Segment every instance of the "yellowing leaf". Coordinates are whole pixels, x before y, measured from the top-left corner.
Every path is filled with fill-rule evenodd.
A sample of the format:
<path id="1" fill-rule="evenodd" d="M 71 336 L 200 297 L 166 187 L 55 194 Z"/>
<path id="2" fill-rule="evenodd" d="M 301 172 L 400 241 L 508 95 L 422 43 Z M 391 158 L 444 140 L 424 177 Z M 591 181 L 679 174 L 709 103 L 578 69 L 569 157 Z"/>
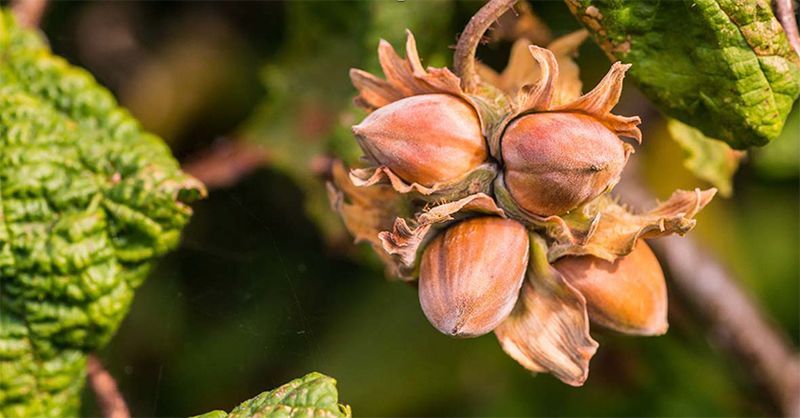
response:
<path id="1" fill-rule="evenodd" d="M 622 0 L 566 0 L 574 15 L 592 32 L 595 39 L 611 59 L 633 64 L 630 74 L 645 94 L 665 113 L 700 129 L 705 135 L 719 139 L 738 149 L 764 145 L 779 135 L 793 103 L 800 94 L 800 58 L 792 49 L 780 24 L 773 14 L 769 0 L 680 0 L 658 1 Z"/>
<path id="2" fill-rule="evenodd" d="M 724 142 L 706 137 L 702 132 L 675 119 L 669 119 L 667 125 L 668 130 L 671 136 L 686 152 L 686 158 L 683 165 L 698 178 L 708 182 L 717 188 L 722 196 L 729 197 L 732 193 L 732 179 L 738 168 L 740 161 L 746 156 L 746 152 L 734 150 Z"/>

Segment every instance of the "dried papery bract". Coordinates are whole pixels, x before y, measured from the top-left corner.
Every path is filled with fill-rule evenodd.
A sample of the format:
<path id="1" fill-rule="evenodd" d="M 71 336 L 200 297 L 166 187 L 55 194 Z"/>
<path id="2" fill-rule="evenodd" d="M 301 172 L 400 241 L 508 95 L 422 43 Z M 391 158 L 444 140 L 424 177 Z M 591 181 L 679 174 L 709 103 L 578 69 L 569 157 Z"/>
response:
<path id="1" fill-rule="evenodd" d="M 379 233 L 377 237 L 382 245 L 382 253 L 390 257 L 391 263 L 402 278 L 412 280 L 416 279 L 420 252 L 436 235 L 439 230 L 455 222 L 477 216 L 484 216 L 489 215 L 505 217 L 504 211 L 498 207 L 495 202 L 490 196 L 483 193 L 477 193 L 458 200 L 429 207 L 415 214 L 413 220 L 399 217 L 395 219 L 391 229 Z"/>
<path id="2" fill-rule="evenodd" d="M 542 79 L 541 69 L 536 60 L 531 57 L 530 46 L 534 43 L 522 38 L 516 40 L 512 46 L 508 62 L 503 71 L 499 73 L 489 67 L 478 62 L 477 69 L 480 76 L 484 81 L 493 85 L 510 96 L 514 96 L 526 86 L 533 86 Z M 554 80 L 556 84 L 553 94 L 552 102 L 557 104 L 568 103 L 581 96 L 582 83 L 579 76 L 579 69 L 573 58 L 577 55 L 577 50 L 589 35 L 586 30 L 579 30 L 558 38 L 549 43 L 547 47 L 554 55 L 560 74 Z"/>
<path id="3" fill-rule="evenodd" d="M 639 239 L 644 238 L 650 239 L 673 234 L 684 235 L 694 227 L 697 221 L 693 217 L 710 202 L 716 193 L 716 189 L 712 188 L 707 190 L 696 189 L 692 191 L 677 190 L 666 201 L 643 213 L 638 214 L 617 203 L 608 195 L 602 196 L 592 203 L 598 208 L 598 217 L 590 234 L 577 241 L 568 237 L 556 237 L 550 246 L 548 256 L 552 262 L 566 255 L 591 255 L 612 262 L 619 257 L 630 253 Z"/>
<path id="4" fill-rule="evenodd" d="M 612 262 L 591 256 L 570 256 L 559 259 L 553 265 L 573 287 L 577 289 L 586 298 L 588 313 L 591 321 L 610 329 L 629 334 L 646 335 L 661 335 L 667 331 L 667 293 L 664 275 L 656 257 L 644 241 L 640 240 L 631 253 Z"/>
<path id="5" fill-rule="evenodd" d="M 353 184 L 342 161 L 335 161 L 332 166 L 332 179 L 327 185 L 328 196 L 332 208 L 340 217 L 356 242 L 368 242 L 386 264 L 388 273 L 392 276 L 401 276 L 400 268 L 392 262 L 392 257 L 383 250 L 382 243 L 379 237 L 380 232 L 390 228 L 398 215 L 405 212 L 407 204 L 395 193 L 389 185 L 377 185 L 368 188 L 358 187 Z"/>
<path id="6" fill-rule="evenodd" d="M 448 94 L 424 94 L 401 99 L 376 110 L 358 125 L 353 127 L 353 131 L 361 147 L 371 160 L 388 168 L 406 182 L 429 187 L 459 178 L 478 166 L 488 158 L 488 152 L 481 130 L 480 121 L 474 108 L 462 99 Z"/>
<path id="7" fill-rule="evenodd" d="M 588 375 L 589 361 L 596 351 L 598 344 L 589 334 L 589 321 L 587 315 L 585 298 L 562 277 L 560 273 L 548 264 L 546 256 L 547 248 L 544 238 L 533 232 L 530 236 L 531 250 L 527 273 L 517 304 L 511 315 L 496 328 L 495 332 L 502 347 L 508 354 L 526 368 L 535 372 L 550 372 L 565 383 L 575 386 L 583 385 Z"/>
<path id="8" fill-rule="evenodd" d="M 419 291 L 420 304 L 427 318 L 442 333 L 459 337 L 473 337 L 489 333 L 510 313 L 516 302 L 528 262 L 528 234 L 524 227 L 516 221 L 495 217 L 478 217 L 459 222 L 436 237 L 425 249 L 420 266 Z"/>

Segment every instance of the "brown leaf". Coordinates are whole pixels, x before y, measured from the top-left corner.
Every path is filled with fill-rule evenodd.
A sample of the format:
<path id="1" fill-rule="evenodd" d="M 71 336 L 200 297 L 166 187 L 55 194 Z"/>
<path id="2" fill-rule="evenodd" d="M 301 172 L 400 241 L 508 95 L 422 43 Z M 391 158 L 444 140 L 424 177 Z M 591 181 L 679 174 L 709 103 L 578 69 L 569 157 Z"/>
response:
<path id="1" fill-rule="evenodd" d="M 513 98 L 527 85 L 534 86 L 542 79 L 542 71 L 541 62 L 536 53 L 532 53 L 530 46 L 541 49 L 526 38 L 521 38 L 516 40 L 512 46 L 508 64 L 500 74 L 485 65 L 479 64 L 478 71 L 483 80 L 492 84 Z M 581 84 L 578 67 L 574 60 L 578 48 L 588 36 L 588 31 L 580 30 L 558 38 L 547 46 L 557 64 L 548 66 L 560 68 L 562 74 L 552 76 L 555 86 L 557 103 L 562 103 L 568 100 L 573 100 L 581 95 Z M 525 108 L 519 105 L 520 110 Z"/>
<path id="2" fill-rule="evenodd" d="M 550 108 L 555 88 L 556 81 L 559 76 L 559 70 L 556 58 L 552 52 L 547 49 L 531 45 L 528 48 L 529 52 L 537 63 L 540 71 L 540 76 L 536 83 L 523 86 L 519 91 L 517 101 L 519 108 L 525 111 L 543 111 Z"/>
<path id="3" fill-rule="evenodd" d="M 558 104 L 571 102 L 581 96 L 582 92 L 582 83 L 580 79 L 580 70 L 574 59 L 580 46 L 588 38 L 588 31 L 584 30 L 579 30 L 558 38 L 548 45 L 548 49 L 553 52 L 556 58 L 559 69 L 559 76 L 556 80 L 554 103 Z"/>
<path id="4" fill-rule="evenodd" d="M 428 241 L 433 238 L 432 227 L 437 226 L 445 226 L 453 220 L 476 214 L 490 214 L 505 217 L 503 210 L 498 207 L 490 196 L 482 193 L 477 193 L 454 202 L 442 204 L 428 209 L 418 214 L 415 220 L 411 221 L 411 225 L 402 217 L 396 218 L 391 230 L 387 230 L 379 234 L 383 252 L 391 256 L 391 260 L 400 276 L 406 279 L 413 279 L 415 275 L 418 251 Z"/>
<path id="5" fill-rule="evenodd" d="M 507 94 L 514 95 L 526 84 L 534 84 L 540 77 L 536 62 L 532 59 L 528 47 L 532 44 L 528 39 L 523 38 L 515 40 L 511 48 L 508 63 L 504 70 L 499 74 L 489 67 L 478 62 L 478 70 L 479 74 L 483 80 L 492 84 Z"/>
<path id="6" fill-rule="evenodd" d="M 352 68 L 350 72 L 351 83 L 359 90 L 360 94 L 355 100 L 357 105 L 369 111 L 379 108 L 404 97 L 399 91 L 388 82 L 377 77 L 365 71 Z"/>
<path id="7" fill-rule="evenodd" d="M 584 113 L 595 117 L 601 121 L 614 132 L 620 135 L 632 137 L 641 143 L 641 133 L 637 126 L 641 122 L 639 117 L 626 117 L 610 114 L 611 110 L 618 103 L 621 93 L 625 74 L 631 65 L 616 62 L 605 76 L 594 89 L 573 101 L 554 107 L 550 111 L 570 111 Z"/>
<path id="8" fill-rule="evenodd" d="M 693 191 L 677 191 L 665 202 L 642 214 L 634 214 L 605 195 L 598 198 L 601 206 L 599 220 L 595 228 L 585 241 L 558 241 L 552 244 L 548 256 L 551 261 L 566 255 L 591 255 L 613 262 L 616 258 L 630 253 L 639 238 L 654 238 L 675 233 L 683 235 L 692 229 L 696 222 L 693 218 L 715 195 L 716 189 L 712 188 L 704 191 L 697 189 Z"/>
<path id="9" fill-rule="evenodd" d="M 459 178 L 447 183 L 438 183 L 428 187 L 415 183 L 407 183 L 387 167 L 383 166 L 369 168 L 353 169 L 350 173 L 350 182 L 359 187 L 367 187 L 379 184 L 390 185 L 396 191 L 403 194 L 414 193 L 426 200 L 450 200 L 459 199 L 480 192 L 487 192 L 491 183 L 497 172 L 496 166 L 491 163 L 484 163 Z"/>
<path id="10" fill-rule="evenodd" d="M 381 79 L 364 71 L 356 69 L 351 69 L 350 75 L 352 83 L 360 91 L 355 100 L 356 104 L 368 111 L 372 111 L 396 100 L 415 95 L 435 93 L 443 93 L 452 94 L 472 103 L 471 99 L 465 95 L 460 86 L 460 79 L 447 68 L 423 68 L 417 50 L 415 40 L 411 32 L 407 30 L 406 59 L 402 59 L 387 41 L 381 40 L 378 48 L 379 58 L 386 80 Z"/>
<path id="11" fill-rule="evenodd" d="M 341 161 L 335 161 L 332 168 L 332 181 L 327 184 L 328 196 L 332 207 L 341 217 L 346 227 L 355 238 L 355 242 L 368 242 L 385 263 L 391 275 L 399 275 L 391 257 L 383 251 L 379 233 L 392 227 L 395 218 L 406 211 L 405 202 L 387 185 L 376 185 L 369 187 L 358 187 L 350 181 L 346 169 Z"/>
<path id="12" fill-rule="evenodd" d="M 589 322 L 584 297 L 564 279 L 558 271 L 548 264 L 546 257 L 546 245 L 543 238 L 535 234 L 531 234 L 531 251 L 526 283 L 523 286 L 517 305 L 512 313 L 495 331 L 502 347 L 509 355 L 529 370 L 536 372 L 549 372 L 564 382 L 574 386 L 581 386 L 588 376 L 589 361 L 596 351 L 598 344 L 589 334 Z"/>
<path id="13" fill-rule="evenodd" d="M 522 38 L 530 39 L 533 44 L 547 45 L 551 39 L 551 31 L 544 21 L 534 13 L 528 2 L 518 2 L 497 20 L 488 34 L 493 42 L 505 39 L 511 41 Z"/>

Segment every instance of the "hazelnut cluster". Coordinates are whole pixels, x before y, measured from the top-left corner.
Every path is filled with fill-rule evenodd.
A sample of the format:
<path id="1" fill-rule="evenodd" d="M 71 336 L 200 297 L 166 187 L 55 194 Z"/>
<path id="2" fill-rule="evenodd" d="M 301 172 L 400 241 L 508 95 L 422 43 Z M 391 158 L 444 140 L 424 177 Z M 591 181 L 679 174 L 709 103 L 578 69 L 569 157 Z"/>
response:
<path id="1" fill-rule="evenodd" d="M 676 191 L 667 201 L 644 213 L 633 213 L 609 196 L 634 148 L 620 136 L 640 143 L 639 118 L 614 115 L 610 111 L 618 103 L 627 66 L 617 62 L 595 88 L 583 95 L 573 55 L 587 33 L 580 31 L 556 40 L 546 50 L 521 40 L 514 45 L 508 67 L 500 74 L 481 66 L 478 87 L 465 91 L 459 78 L 446 68 L 424 68 L 417 54 L 415 40 L 409 31 L 404 59 L 385 41 L 380 42 L 379 56 L 385 79 L 354 68 L 350 76 L 359 93 L 355 103 L 371 113 L 352 130 L 365 156 L 365 167 L 348 172 L 341 163 L 335 165 L 329 193 L 333 205 L 357 241 L 368 241 L 383 260 L 392 276 L 417 283 L 422 312 L 440 332 L 457 337 L 475 337 L 494 331 L 504 351 L 530 371 L 551 373 L 568 384 L 579 386 L 587 379 L 589 361 L 599 346 L 589 333 L 589 322 L 620 332 L 642 335 L 662 335 L 667 329 L 665 280 L 657 260 L 643 239 L 690 231 L 696 222 L 691 218 L 714 197 L 715 190 Z"/>

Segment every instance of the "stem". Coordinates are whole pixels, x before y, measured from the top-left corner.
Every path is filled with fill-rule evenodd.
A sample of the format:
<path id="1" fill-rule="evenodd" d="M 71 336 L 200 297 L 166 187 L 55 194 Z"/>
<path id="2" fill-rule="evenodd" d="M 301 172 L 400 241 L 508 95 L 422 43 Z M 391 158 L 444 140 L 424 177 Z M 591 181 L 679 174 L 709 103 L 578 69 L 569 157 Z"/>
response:
<path id="1" fill-rule="evenodd" d="M 230 139 L 223 139 L 215 143 L 210 147 L 183 164 L 182 169 L 204 183 L 210 189 L 215 189 L 233 186 L 242 178 L 250 174 L 256 170 L 268 164 L 269 158 L 267 151 L 260 147 L 242 140 Z"/>
<path id="2" fill-rule="evenodd" d="M 798 31 L 798 25 L 794 15 L 793 0 L 774 0 L 774 7 L 775 13 L 779 20 L 786 34 L 790 44 L 797 54 L 800 55 L 800 34 Z"/>
<path id="3" fill-rule="evenodd" d="M 479 44 L 484 34 L 493 23 L 512 6 L 518 0 L 489 0 L 470 20 L 459 38 L 454 55 L 454 68 L 457 75 L 461 77 L 462 88 L 467 92 L 471 92 L 475 90 L 479 80 L 476 68 L 475 55 Z"/>
<path id="4" fill-rule="evenodd" d="M 48 0 L 16 0 L 12 2 L 10 7 L 19 24 L 27 28 L 34 28 L 39 26 L 40 22 L 48 3 Z"/>
<path id="5" fill-rule="evenodd" d="M 106 370 L 94 354 L 88 357 L 87 370 L 87 376 L 90 384 L 95 393 L 96 399 L 103 413 L 106 418 L 130 418 L 130 413 L 124 399 L 118 389 L 115 380 L 107 370 Z"/>
<path id="6" fill-rule="evenodd" d="M 710 327 L 710 335 L 719 346 L 728 350 L 741 360 L 739 364 L 745 369 L 753 379 L 765 387 L 785 416 L 800 417 L 800 361 L 794 348 L 782 332 L 775 328 L 755 301 L 739 286 L 735 277 L 717 260 L 689 237 L 667 237 L 648 241 L 668 271 L 675 290 L 685 299 Z M 632 160 L 626 169 L 626 176 L 616 190 L 628 202 L 641 207 L 643 202 L 654 201 L 653 196 L 640 184 L 636 182 L 636 167 Z"/>
<path id="7" fill-rule="evenodd" d="M 653 248 L 668 269 L 675 287 L 702 315 L 709 325 L 712 336 L 721 346 L 730 350 L 742 360 L 739 364 L 748 368 L 751 375 L 769 391 L 785 416 L 792 417 L 800 416 L 800 362 L 784 335 L 772 327 L 753 300 L 741 289 L 726 269 L 696 243 L 689 239 L 678 237 L 670 237 L 650 242 Z"/>

